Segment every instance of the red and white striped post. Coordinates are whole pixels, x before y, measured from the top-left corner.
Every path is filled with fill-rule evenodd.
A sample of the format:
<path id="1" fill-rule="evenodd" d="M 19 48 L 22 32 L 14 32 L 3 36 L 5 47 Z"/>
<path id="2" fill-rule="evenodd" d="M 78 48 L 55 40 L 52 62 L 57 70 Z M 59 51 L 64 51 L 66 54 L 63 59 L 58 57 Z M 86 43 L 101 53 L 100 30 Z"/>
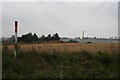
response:
<path id="1" fill-rule="evenodd" d="M 18 25 L 18 21 L 15 21 L 15 40 L 14 47 L 15 45 L 14 54 L 14 58 L 16 58 L 17 50 L 17 31 Z"/>

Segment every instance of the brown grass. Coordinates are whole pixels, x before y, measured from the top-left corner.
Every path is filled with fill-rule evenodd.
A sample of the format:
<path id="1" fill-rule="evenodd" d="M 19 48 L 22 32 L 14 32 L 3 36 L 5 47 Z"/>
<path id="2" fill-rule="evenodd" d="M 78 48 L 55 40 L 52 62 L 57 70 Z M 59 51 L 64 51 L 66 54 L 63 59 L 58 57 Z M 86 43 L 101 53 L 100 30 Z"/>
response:
<path id="1" fill-rule="evenodd" d="M 28 51 L 32 49 L 34 49 L 38 51 L 46 51 L 50 52 L 57 51 L 62 53 L 63 52 L 71 52 L 69 53 L 74 52 L 78 52 L 82 50 L 88 51 L 92 53 L 95 53 L 99 51 L 107 53 L 117 53 L 118 51 L 118 44 L 108 43 L 104 44 L 96 43 L 91 44 L 81 43 L 48 43 L 44 44 L 19 44 L 20 48 L 20 50 L 24 51 Z M 9 51 L 13 51 L 14 49 L 14 45 L 8 45 Z"/>

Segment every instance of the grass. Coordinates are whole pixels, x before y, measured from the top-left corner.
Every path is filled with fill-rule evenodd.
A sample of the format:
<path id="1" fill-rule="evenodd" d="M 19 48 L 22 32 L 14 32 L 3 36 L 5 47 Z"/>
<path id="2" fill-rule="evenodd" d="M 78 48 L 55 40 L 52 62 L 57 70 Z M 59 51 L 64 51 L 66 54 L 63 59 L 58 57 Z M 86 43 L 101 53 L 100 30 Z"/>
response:
<path id="1" fill-rule="evenodd" d="M 117 44 L 113 43 L 115 44 L 111 43 L 112 44 L 108 43 L 104 44 L 100 43 L 94 43 L 90 44 L 84 43 L 43 43 L 45 44 L 42 43 L 40 44 L 19 44 L 21 48 L 21 50 L 25 52 L 29 50 L 34 48 L 35 50 L 40 51 L 45 51 L 52 52 L 57 51 L 62 53 L 66 52 L 70 53 L 79 52 L 82 50 L 87 51 L 93 53 L 98 53 L 96 52 L 100 51 L 104 53 L 115 53 L 113 52 L 117 53 L 118 49 L 118 44 L 116 43 Z M 9 51 L 13 52 L 14 48 L 14 45 L 8 45 L 8 47 Z"/>
<path id="2" fill-rule="evenodd" d="M 101 51 L 99 51 L 94 54 L 91 52 L 83 50 L 76 52 L 72 52 L 72 53 L 68 51 L 60 52 L 56 50 L 53 50 L 52 52 L 45 50 L 41 50 L 39 51 L 34 48 L 30 49 L 30 50 L 25 52 L 21 50 L 19 52 L 16 59 L 14 59 L 13 52 L 9 51 L 9 49 L 7 46 L 3 46 L 3 67 L 3 78 L 119 78 L 117 77 L 120 76 L 119 72 L 119 66 L 120 54 L 118 53 L 116 53 L 116 51 L 111 54 L 108 54 Z"/>

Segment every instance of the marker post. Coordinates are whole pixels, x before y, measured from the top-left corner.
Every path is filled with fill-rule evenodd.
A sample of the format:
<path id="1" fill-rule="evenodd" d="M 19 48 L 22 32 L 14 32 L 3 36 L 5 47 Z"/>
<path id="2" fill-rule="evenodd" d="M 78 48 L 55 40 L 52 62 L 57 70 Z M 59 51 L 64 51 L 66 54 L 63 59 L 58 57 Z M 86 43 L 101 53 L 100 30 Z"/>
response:
<path id="1" fill-rule="evenodd" d="M 15 39 L 14 48 L 15 46 L 14 53 L 14 57 L 16 60 L 17 48 L 17 33 L 18 21 L 15 21 Z"/>

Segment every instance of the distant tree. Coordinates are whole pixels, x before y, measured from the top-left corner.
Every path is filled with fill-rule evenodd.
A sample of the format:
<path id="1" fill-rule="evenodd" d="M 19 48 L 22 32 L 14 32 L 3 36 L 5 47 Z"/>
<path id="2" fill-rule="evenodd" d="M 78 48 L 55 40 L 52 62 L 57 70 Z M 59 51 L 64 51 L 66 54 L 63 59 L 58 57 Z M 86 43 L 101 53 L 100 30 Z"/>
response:
<path id="1" fill-rule="evenodd" d="M 46 39 L 48 40 L 52 40 L 51 34 L 49 34 Z"/>
<path id="2" fill-rule="evenodd" d="M 21 41 L 28 42 L 32 42 L 33 41 L 32 37 L 32 33 L 28 33 L 29 34 L 22 35 L 21 40 Z"/>
<path id="3" fill-rule="evenodd" d="M 10 38 L 13 44 L 15 41 L 15 35 L 12 35 Z"/>
<path id="4" fill-rule="evenodd" d="M 38 39 L 38 35 L 37 37 L 36 33 L 34 33 L 33 38 L 34 41 L 37 41 Z"/>
<path id="5" fill-rule="evenodd" d="M 40 41 L 45 41 L 56 40 L 60 40 L 60 38 L 58 34 L 57 33 L 52 36 L 50 35 L 52 34 L 48 34 L 48 36 L 46 38 L 45 35 L 42 35 L 39 39 L 38 37 L 36 33 L 35 32 L 32 36 L 32 33 L 28 33 L 24 35 L 23 34 L 20 38 L 19 36 L 19 43 L 20 41 L 25 42 L 34 42 L 39 40 Z"/>
<path id="6" fill-rule="evenodd" d="M 21 37 L 18 37 L 18 42 L 21 42 Z"/>
<path id="7" fill-rule="evenodd" d="M 87 43 L 89 44 L 93 43 L 89 41 L 85 43 Z"/>
<path id="8" fill-rule="evenodd" d="M 60 38 L 58 34 L 59 33 L 56 33 L 52 36 L 53 40 L 60 40 Z"/>
<path id="9" fill-rule="evenodd" d="M 40 40 L 45 40 L 46 36 L 45 38 L 45 35 L 42 35 L 40 38 Z"/>
<path id="10" fill-rule="evenodd" d="M 29 34 L 22 35 L 20 40 L 26 42 L 33 42 L 38 40 L 38 36 L 34 33 L 34 35 L 31 34 L 33 33 L 27 33 Z"/>
<path id="11" fill-rule="evenodd" d="M 68 43 L 80 43 L 78 41 L 74 40 L 69 40 Z"/>

